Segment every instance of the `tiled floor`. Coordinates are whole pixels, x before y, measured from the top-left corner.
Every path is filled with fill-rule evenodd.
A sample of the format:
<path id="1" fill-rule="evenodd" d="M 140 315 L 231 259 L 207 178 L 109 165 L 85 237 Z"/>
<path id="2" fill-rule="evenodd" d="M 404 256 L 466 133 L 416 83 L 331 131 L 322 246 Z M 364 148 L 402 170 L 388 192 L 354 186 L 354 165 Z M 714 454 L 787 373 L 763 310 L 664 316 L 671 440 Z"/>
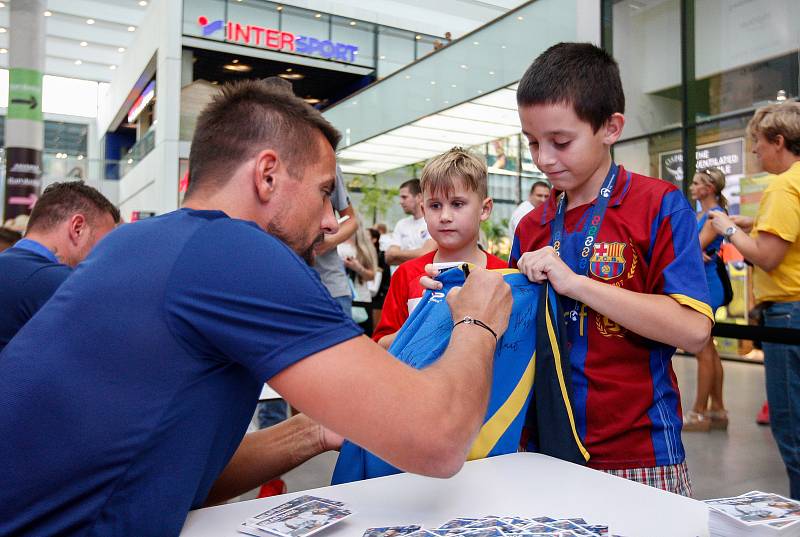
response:
<path id="1" fill-rule="evenodd" d="M 717 431 L 706 433 L 684 433 L 683 437 L 696 498 L 702 499 L 739 494 L 751 490 L 758 490 L 776 492 L 784 495 L 788 493 L 788 482 L 769 427 L 759 426 L 755 423 L 755 416 L 765 398 L 763 366 L 727 361 L 723 363 L 725 371 L 725 396 L 730 415 L 730 425 L 727 432 Z M 336 454 L 330 453 L 319 456 L 284 476 L 290 491 L 304 490 L 328 485 Z M 684 408 L 690 408 L 694 398 L 696 363 L 693 357 L 678 356 L 674 360 L 674 366 L 681 389 Z"/>

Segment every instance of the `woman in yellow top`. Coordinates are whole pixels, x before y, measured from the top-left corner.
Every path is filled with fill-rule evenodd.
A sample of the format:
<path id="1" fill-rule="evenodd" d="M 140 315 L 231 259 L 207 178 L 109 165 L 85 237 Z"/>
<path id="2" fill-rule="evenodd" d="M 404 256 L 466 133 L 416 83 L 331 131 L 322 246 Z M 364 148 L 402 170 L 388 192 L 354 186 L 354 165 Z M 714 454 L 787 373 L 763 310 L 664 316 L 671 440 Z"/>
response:
<path id="1" fill-rule="evenodd" d="M 754 290 L 756 302 L 764 306 L 766 326 L 800 329 L 800 103 L 789 102 L 760 108 L 748 124 L 748 132 L 754 143 L 753 151 L 761 162 L 764 170 L 775 175 L 764 192 L 756 218 L 730 217 L 720 212 L 710 213 L 714 229 L 725 236 L 754 266 Z M 789 476 L 791 498 L 800 499 L 800 345 L 775 344 L 764 342 L 767 397 L 769 402 L 771 427 Z"/>

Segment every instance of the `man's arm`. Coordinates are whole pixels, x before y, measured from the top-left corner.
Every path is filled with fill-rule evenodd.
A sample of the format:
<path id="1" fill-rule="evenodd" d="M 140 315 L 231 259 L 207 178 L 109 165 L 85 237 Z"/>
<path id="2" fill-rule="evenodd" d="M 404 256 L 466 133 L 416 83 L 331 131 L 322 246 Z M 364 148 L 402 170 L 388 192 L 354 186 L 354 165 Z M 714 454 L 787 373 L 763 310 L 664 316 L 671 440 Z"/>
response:
<path id="1" fill-rule="evenodd" d="M 358 223 L 356 217 L 355 212 L 351 204 L 339 212 L 339 216 L 349 216 L 349 219 L 339 225 L 339 230 L 333 234 L 325 235 L 323 242 L 316 246 L 315 251 L 319 255 L 326 253 L 351 237 L 356 231 L 358 227 Z"/>
<path id="2" fill-rule="evenodd" d="M 356 337 L 310 356 L 294 364 L 272 378 L 269 384 L 294 406 L 320 423 L 403 470 L 439 477 L 449 477 L 459 470 L 482 423 L 488 402 L 496 338 L 487 330 L 477 325 L 464 323 L 454 328 L 449 347 L 436 363 L 422 370 L 417 370 L 398 360 L 366 337 Z M 451 290 L 447 298 L 454 319 L 461 319 L 467 315 L 485 322 L 499 335 L 507 326 L 512 300 L 509 288 L 500 275 L 480 268 L 470 273 L 464 288 Z"/>
<path id="3" fill-rule="evenodd" d="M 203 506 L 209 506 L 218 504 L 253 489 L 270 480 L 287 472 L 320 453 L 338 448 L 341 443 L 340 439 L 303 414 L 298 414 L 276 425 L 246 435 L 226 467 L 215 482 Z"/>
<path id="4" fill-rule="evenodd" d="M 394 245 L 389 248 L 385 254 L 386 262 L 391 265 L 398 265 L 408 260 L 415 259 L 436 249 L 437 245 L 433 239 L 429 239 L 419 248 L 407 250 L 402 250 L 399 246 Z"/>
<path id="5" fill-rule="evenodd" d="M 566 265 L 550 246 L 536 251 L 523 254 L 518 263 L 518 267 L 531 281 L 538 282 L 549 280 L 556 292 L 574 299 L 584 304 L 589 308 L 641 336 L 695 353 L 702 349 L 709 338 L 712 324 L 708 317 L 697 311 L 681 304 L 669 296 L 640 293 L 595 281 L 587 277 L 576 274 Z"/>

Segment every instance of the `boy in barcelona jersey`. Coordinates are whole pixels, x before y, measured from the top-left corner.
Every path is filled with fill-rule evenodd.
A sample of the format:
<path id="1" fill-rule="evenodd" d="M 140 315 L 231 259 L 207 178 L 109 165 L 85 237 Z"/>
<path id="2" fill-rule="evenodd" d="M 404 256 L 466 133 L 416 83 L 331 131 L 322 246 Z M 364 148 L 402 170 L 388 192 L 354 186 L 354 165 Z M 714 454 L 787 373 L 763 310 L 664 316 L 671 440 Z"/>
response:
<path id="1" fill-rule="evenodd" d="M 554 187 L 553 196 L 522 219 L 515 232 L 510 262 L 534 282 L 548 281 L 561 297 L 566 319 L 575 419 L 580 437 L 591 456 L 588 466 L 678 494 L 692 495 L 681 437 L 682 415 L 679 392 L 671 361 L 676 346 L 695 353 L 705 345 L 713 322 L 694 214 L 683 194 L 670 183 L 631 172 L 613 161 L 609 149 L 621 136 L 624 124 L 624 96 L 616 62 L 606 52 L 590 44 L 560 43 L 541 53 L 520 81 L 517 94 L 520 120 L 534 161 Z"/>

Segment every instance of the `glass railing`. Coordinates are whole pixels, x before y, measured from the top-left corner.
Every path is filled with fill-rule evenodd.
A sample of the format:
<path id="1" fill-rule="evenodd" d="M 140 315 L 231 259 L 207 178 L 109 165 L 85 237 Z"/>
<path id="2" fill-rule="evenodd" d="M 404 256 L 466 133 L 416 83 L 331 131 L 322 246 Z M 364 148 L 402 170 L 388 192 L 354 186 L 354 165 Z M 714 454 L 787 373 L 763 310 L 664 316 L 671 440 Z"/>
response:
<path id="1" fill-rule="evenodd" d="M 131 170 L 153 150 L 155 146 L 155 128 L 150 128 L 141 139 L 137 141 L 129 151 L 119 162 L 119 178 L 123 177 Z"/>
<path id="2" fill-rule="evenodd" d="M 342 148 L 349 146 L 465 102 L 518 81 L 535 56 L 553 44 L 562 41 L 575 41 L 578 37 L 575 5 L 561 0 L 537 0 L 524 5 L 383 79 L 371 85 L 328 109 L 324 114 L 343 134 Z"/>

